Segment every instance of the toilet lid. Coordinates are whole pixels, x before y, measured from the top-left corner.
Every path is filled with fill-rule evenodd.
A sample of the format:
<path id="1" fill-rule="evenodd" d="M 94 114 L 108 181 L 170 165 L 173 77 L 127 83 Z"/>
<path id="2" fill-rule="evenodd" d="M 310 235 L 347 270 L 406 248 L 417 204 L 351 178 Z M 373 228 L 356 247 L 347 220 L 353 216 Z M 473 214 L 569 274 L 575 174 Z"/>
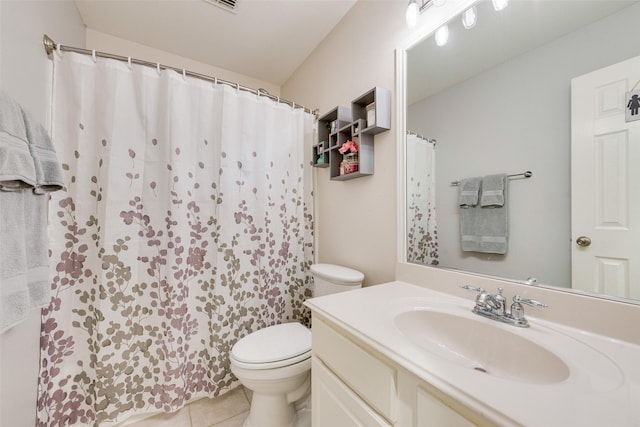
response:
<path id="1" fill-rule="evenodd" d="M 311 272 L 318 277 L 333 283 L 344 284 L 351 285 L 349 284 L 357 285 L 361 284 L 364 278 L 364 274 L 362 272 L 349 268 L 332 264 L 312 264 L 310 267 Z"/>
<path id="2" fill-rule="evenodd" d="M 311 331 L 300 323 L 285 323 L 264 328 L 250 334 L 239 340 L 232 348 L 232 356 L 236 361 L 247 363 L 262 364 L 292 359 L 299 359 L 300 356 L 310 352 L 311 348 Z"/>

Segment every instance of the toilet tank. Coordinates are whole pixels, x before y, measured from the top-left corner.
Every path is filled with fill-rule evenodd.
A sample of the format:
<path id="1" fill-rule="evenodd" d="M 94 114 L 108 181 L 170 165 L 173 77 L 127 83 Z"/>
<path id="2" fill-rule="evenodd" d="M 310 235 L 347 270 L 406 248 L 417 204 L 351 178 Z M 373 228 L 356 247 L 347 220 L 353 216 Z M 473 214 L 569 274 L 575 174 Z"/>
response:
<path id="1" fill-rule="evenodd" d="M 362 272 L 349 268 L 337 265 L 329 264 L 312 264 L 310 268 L 314 283 L 314 297 L 322 296 L 347 291 L 361 287 L 364 276 Z"/>

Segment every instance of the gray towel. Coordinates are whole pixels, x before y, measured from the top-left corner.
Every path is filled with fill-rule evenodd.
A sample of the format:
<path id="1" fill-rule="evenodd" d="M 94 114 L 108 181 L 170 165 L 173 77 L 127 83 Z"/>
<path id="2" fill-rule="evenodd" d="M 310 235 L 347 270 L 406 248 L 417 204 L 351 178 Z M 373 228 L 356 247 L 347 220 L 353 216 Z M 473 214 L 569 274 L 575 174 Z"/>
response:
<path id="1" fill-rule="evenodd" d="M 0 95 L 0 190 L 7 191 L 17 191 L 35 186 L 37 182 L 34 162 L 30 152 L 26 129 L 23 117 L 22 108 L 2 91 Z"/>
<path id="2" fill-rule="evenodd" d="M 459 184 L 459 204 L 460 208 L 467 208 L 472 207 L 477 205 L 479 197 L 479 194 L 482 182 L 482 177 L 473 177 L 471 178 L 466 178 L 461 180 Z"/>
<path id="3" fill-rule="evenodd" d="M 504 182 L 503 201 L 502 207 L 494 205 L 483 207 L 480 205 L 473 207 L 459 209 L 460 215 L 461 245 L 463 251 L 503 254 L 507 253 L 508 230 L 507 187 L 507 182 L 505 178 Z"/>
<path id="4" fill-rule="evenodd" d="M 34 163 L 36 175 L 36 185 L 33 191 L 38 194 L 63 189 L 63 180 L 62 171 L 54 148 L 51 140 L 46 130 L 27 112 L 23 110 L 23 116 L 30 153 Z"/>
<path id="5" fill-rule="evenodd" d="M 0 334 L 25 318 L 30 310 L 48 304 L 50 299 L 50 285 L 48 263 L 47 215 L 47 199 L 43 194 L 48 191 L 54 191 L 62 188 L 62 173 L 50 139 L 43 127 L 36 122 L 13 101 L 3 93 L 0 96 L 0 190 L 0 218 Z"/>
<path id="6" fill-rule="evenodd" d="M 504 199 L 505 183 L 507 179 L 507 174 L 497 174 L 495 175 L 490 175 L 483 177 L 482 188 L 480 203 L 481 207 L 500 207 L 504 205 Z"/>

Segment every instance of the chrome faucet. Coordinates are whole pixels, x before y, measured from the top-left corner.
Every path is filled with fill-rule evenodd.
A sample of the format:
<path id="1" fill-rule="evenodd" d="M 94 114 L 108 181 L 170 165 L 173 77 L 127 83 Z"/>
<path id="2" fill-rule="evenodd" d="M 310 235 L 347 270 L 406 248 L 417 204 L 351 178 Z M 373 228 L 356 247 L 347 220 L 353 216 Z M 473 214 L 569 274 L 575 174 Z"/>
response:
<path id="1" fill-rule="evenodd" d="M 494 295 L 481 288 L 465 285 L 460 288 L 471 291 L 478 292 L 475 301 L 475 305 L 472 311 L 477 314 L 488 318 L 519 327 L 529 327 L 529 323 L 525 317 L 523 304 L 533 307 L 548 307 L 547 305 L 535 300 L 529 299 L 524 299 L 518 295 L 514 296 L 510 309 L 507 312 L 506 303 L 506 299 L 503 295 L 503 288 L 498 288 L 498 294 Z"/>

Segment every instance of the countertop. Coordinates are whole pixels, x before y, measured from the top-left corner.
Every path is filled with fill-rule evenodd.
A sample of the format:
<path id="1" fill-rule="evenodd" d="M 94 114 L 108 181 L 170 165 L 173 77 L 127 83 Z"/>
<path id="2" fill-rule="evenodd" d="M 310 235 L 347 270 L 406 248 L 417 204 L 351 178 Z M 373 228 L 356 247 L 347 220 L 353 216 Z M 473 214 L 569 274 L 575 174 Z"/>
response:
<path id="1" fill-rule="evenodd" d="M 398 365 L 434 386 L 466 407 L 499 425 L 514 425 L 550 427 L 556 426 L 607 427 L 640 427 L 640 346 L 535 318 L 535 309 L 526 310 L 531 328 L 519 328 L 475 315 L 471 311 L 474 305 L 473 295 L 466 299 L 400 281 L 388 283 L 307 300 L 306 304 L 314 312 L 331 321 Z M 400 331 L 393 320 L 398 314 L 413 310 L 429 309 L 436 310 L 442 309 L 491 324 L 532 341 L 554 353 L 569 366 L 570 374 L 564 381 L 542 384 L 525 382 L 489 375 L 469 369 L 418 346 Z"/>

